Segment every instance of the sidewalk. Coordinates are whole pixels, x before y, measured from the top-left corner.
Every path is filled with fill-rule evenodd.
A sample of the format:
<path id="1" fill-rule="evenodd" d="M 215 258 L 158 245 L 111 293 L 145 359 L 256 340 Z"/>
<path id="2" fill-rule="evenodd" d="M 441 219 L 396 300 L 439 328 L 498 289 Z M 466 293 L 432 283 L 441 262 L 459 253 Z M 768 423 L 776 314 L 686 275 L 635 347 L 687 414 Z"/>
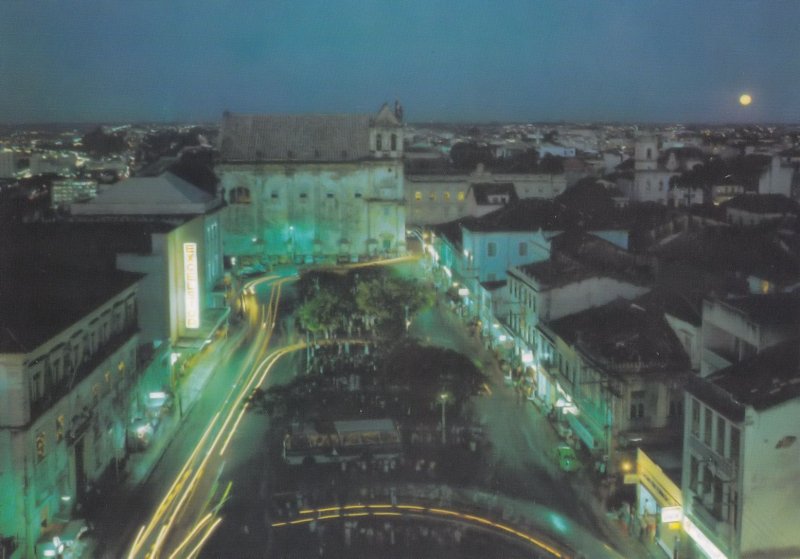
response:
<path id="1" fill-rule="evenodd" d="M 99 540 L 95 557 L 115 558 L 123 554 L 123 549 L 136 534 L 130 532 L 134 527 L 128 525 L 127 515 L 151 514 L 152 499 L 158 499 L 158 488 L 148 488 L 148 483 L 154 471 L 174 442 L 180 439 L 176 435 L 189 417 L 191 411 L 203 393 L 203 389 L 214 376 L 212 374 L 219 364 L 233 353 L 248 334 L 245 328 L 231 328 L 227 338 L 217 341 L 217 345 L 186 375 L 180 387 L 180 396 L 183 400 L 183 415 L 179 413 L 176 403 L 171 413 L 161 419 L 155 431 L 151 444 L 143 451 L 129 454 L 124 468 L 120 473 L 119 482 L 107 488 L 100 507 L 94 511 L 94 522 Z"/>
<path id="2" fill-rule="evenodd" d="M 219 363 L 228 357 L 241 343 L 246 332 L 243 328 L 230 329 L 227 339 L 216 341 L 218 345 L 213 352 L 200 361 L 183 380 L 179 388 L 182 411 L 182 416 L 179 412 L 177 400 L 171 414 L 161 420 L 154 433 L 153 442 L 144 452 L 130 453 L 124 473 L 124 480 L 121 485 L 127 489 L 132 489 L 147 481 L 173 439 L 183 420 L 187 417 Z"/>
<path id="3" fill-rule="evenodd" d="M 600 499 L 594 483 L 584 470 L 572 478 L 574 487 L 583 500 L 589 507 L 599 528 L 608 542 L 624 556 L 632 559 L 643 558 L 664 559 L 665 553 L 654 543 L 640 541 L 637 537 L 630 535 L 623 531 L 623 526 L 609 515 Z M 504 385 L 504 376 L 495 354 L 481 343 L 472 343 L 470 359 L 497 384 Z M 437 310 L 449 327 L 463 332 L 465 337 L 470 338 L 467 328 L 466 318 L 459 317 L 455 310 L 450 308 L 445 304 L 441 304 Z M 542 411 L 527 399 L 522 414 L 529 421 L 535 421 L 537 425 L 543 422 L 535 417 L 544 418 Z M 554 440 L 559 440 L 554 427 L 549 421 L 545 421 L 551 430 Z"/>

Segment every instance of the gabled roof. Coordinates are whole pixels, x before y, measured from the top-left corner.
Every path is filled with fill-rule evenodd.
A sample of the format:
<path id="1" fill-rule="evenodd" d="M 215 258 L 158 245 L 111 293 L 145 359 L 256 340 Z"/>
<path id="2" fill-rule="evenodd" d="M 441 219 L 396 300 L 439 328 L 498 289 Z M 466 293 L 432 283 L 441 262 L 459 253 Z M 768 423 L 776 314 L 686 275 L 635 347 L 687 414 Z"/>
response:
<path id="1" fill-rule="evenodd" d="M 99 193 L 97 197 L 87 203 L 72 205 L 72 214 L 80 215 L 200 215 L 221 205 L 221 201 L 210 194 L 173 174 L 169 172 L 153 177 L 134 177 L 114 184 Z"/>
<path id="2" fill-rule="evenodd" d="M 220 153 L 222 161 L 318 161 L 323 162 L 360 160 L 370 156 L 370 127 L 373 117 L 367 114 L 313 114 L 291 115 L 250 115 L 232 114 L 226 112 L 223 118 L 220 134 Z M 383 109 L 378 117 L 382 126 L 387 118 Z"/>

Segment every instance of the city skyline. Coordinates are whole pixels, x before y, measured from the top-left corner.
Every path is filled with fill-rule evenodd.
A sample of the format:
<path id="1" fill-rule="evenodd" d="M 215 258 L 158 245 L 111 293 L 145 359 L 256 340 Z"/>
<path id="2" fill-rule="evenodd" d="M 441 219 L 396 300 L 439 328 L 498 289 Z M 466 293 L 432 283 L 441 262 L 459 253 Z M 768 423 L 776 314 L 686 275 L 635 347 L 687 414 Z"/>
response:
<path id="1" fill-rule="evenodd" d="M 800 4 L 789 2 L 592 2 L 508 2 L 501 5 L 472 0 L 457 4 L 408 2 L 399 7 L 373 2 L 290 5 L 194 3 L 147 4 L 37 3 L 5 3 L 0 20 L 0 67 L 7 78 L 0 82 L 1 123 L 142 121 L 149 122 L 216 121 L 224 110 L 246 113 L 373 113 L 383 101 L 401 100 L 410 122 L 565 121 L 720 123 L 795 123 L 800 121 L 800 100 L 792 92 L 800 88 L 800 63 L 790 46 L 800 44 L 800 32 L 793 24 L 800 12 Z M 753 97 L 747 107 L 738 101 L 744 93 Z"/>

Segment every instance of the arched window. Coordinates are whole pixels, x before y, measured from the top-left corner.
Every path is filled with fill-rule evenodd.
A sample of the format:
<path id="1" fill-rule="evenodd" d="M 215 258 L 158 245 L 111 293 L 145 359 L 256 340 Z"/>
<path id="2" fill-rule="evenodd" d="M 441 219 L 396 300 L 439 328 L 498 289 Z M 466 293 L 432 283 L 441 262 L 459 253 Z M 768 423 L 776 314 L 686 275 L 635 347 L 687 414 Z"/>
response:
<path id="1" fill-rule="evenodd" d="M 376 134 L 376 138 L 375 143 L 376 147 L 376 151 L 381 151 L 382 149 L 382 134 Z"/>
<path id="2" fill-rule="evenodd" d="M 390 138 L 391 151 L 396 151 L 397 149 L 397 136 L 396 134 L 392 134 Z"/>

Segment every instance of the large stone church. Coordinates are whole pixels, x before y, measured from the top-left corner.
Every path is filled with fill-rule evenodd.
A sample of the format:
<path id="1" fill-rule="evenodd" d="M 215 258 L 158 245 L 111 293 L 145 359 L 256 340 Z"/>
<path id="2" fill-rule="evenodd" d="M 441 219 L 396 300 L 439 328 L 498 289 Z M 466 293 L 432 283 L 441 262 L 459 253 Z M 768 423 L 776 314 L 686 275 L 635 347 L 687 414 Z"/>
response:
<path id="1" fill-rule="evenodd" d="M 266 262 L 288 262 L 353 261 L 369 256 L 399 254 L 405 252 L 405 217 L 402 156 L 403 150 L 402 108 L 396 103 L 393 110 L 385 104 L 377 114 L 293 115 L 248 115 L 224 113 L 219 140 L 220 159 L 216 169 L 227 205 L 221 217 L 225 255 Z"/>

